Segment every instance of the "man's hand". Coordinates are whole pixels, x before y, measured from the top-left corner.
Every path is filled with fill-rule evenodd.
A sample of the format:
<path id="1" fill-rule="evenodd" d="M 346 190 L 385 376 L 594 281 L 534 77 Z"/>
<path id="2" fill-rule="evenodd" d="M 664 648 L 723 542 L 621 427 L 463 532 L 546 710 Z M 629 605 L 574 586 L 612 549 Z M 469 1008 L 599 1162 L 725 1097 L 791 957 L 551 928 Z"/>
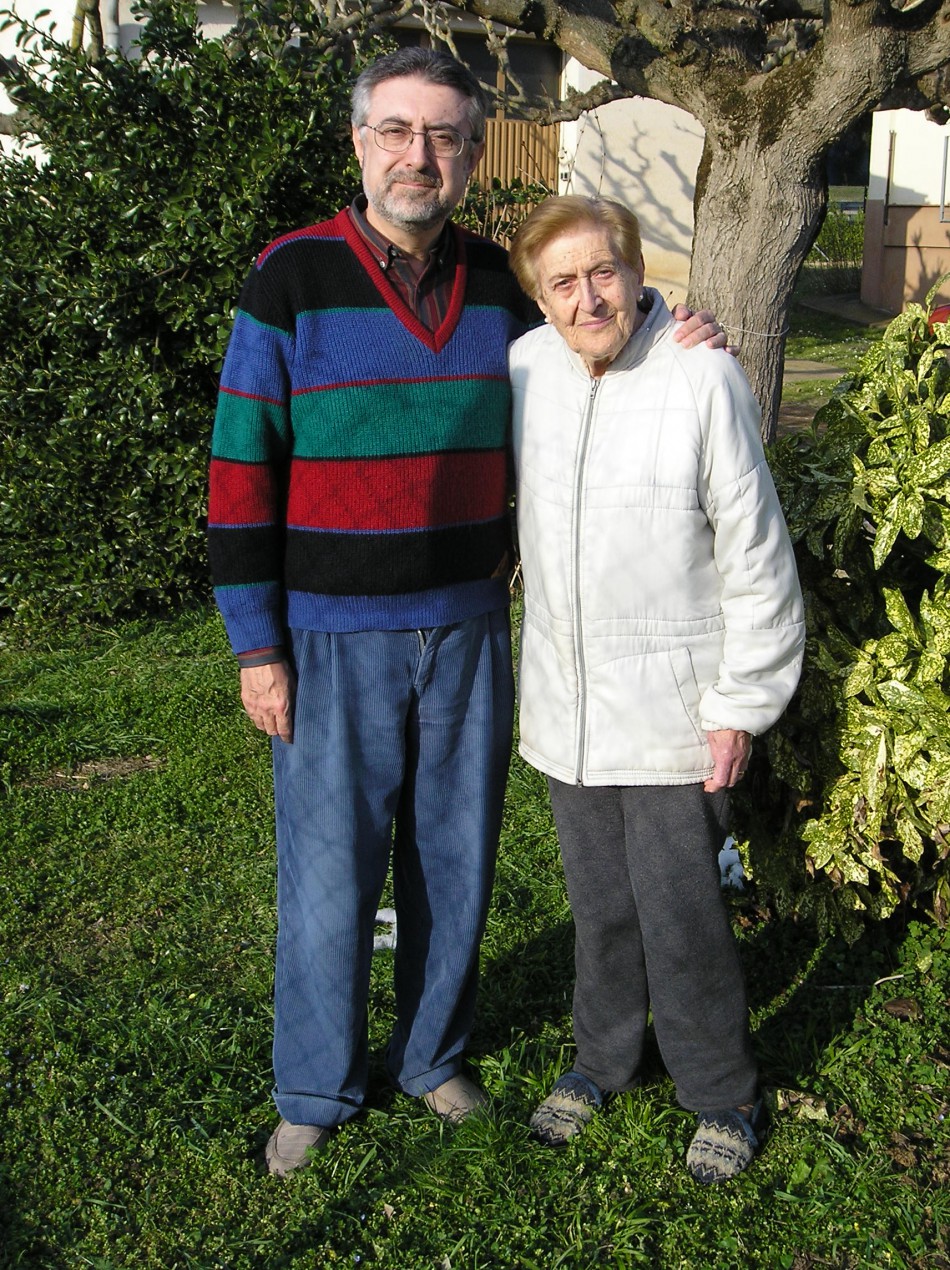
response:
<path id="1" fill-rule="evenodd" d="M 684 344 L 684 348 L 691 348 L 703 342 L 710 348 L 725 348 L 727 344 L 726 334 L 717 321 L 715 315 L 707 310 L 700 310 L 694 314 L 687 306 L 680 304 L 673 309 L 673 318 L 684 324 L 674 332 L 673 339 Z"/>
<path id="2" fill-rule="evenodd" d="M 295 683 L 293 675 L 287 663 L 280 661 L 273 663 L 241 669 L 240 676 L 242 702 L 247 713 L 257 728 L 288 743 L 293 739 L 293 706 Z"/>
<path id="3" fill-rule="evenodd" d="M 751 739 L 748 732 L 724 729 L 707 732 L 707 738 L 714 762 L 714 771 L 711 777 L 705 781 L 704 788 L 706 792 L 712 793 L 724 788 L 732 788 L 744 776 L 748 762 L 751 748 Z"/>

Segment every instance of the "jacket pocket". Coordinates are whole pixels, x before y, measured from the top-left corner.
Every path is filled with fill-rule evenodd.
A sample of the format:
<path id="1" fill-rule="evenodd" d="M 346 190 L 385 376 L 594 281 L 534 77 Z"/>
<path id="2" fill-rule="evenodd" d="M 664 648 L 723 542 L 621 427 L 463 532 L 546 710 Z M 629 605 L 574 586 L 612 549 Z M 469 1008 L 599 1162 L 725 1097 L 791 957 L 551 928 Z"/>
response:
<path id="1" fill-rule="evenodd" d="M 589 670 L 587 723 L 586 768 L 589 773 L 627 772 L 690 775 L 710 766 L 710 758 L 705 736 L 700 726 L 699 704 L 701 695 L 687 647 L 676 647 L 652 652 L 616 658 Z"/>

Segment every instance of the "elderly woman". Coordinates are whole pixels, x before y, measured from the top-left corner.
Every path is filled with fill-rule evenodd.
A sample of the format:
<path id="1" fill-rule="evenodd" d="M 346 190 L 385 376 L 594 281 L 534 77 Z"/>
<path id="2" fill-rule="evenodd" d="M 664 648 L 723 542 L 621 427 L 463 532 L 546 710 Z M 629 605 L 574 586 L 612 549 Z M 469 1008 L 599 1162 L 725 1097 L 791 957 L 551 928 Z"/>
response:
<path id="1" fill-rule="evenodd" d="M 676 324 L 658 292 L 645 288 L 638 221 L 627 209 L 606 199 L 549 198 L 520 227 L 511 250 L 511 266 L 548 321 L 510 346 L 518 525 L 525 589 L 520 675 L 520 752 L 547 776 L 576 931 L 573 1016 L 577 1058 L 531 1118 L 532 1130 L 545 1143 L 558 1146 L 583 1129 L 608 1093 L 636 1086 L 649 1013 L 680 1103 L 699 1117 L 686 1162 L 695 1179 L 713 1183 L 733 1177 L 752 1161 L 766 1123 L 750 1043 L 743 975 L 721 892 L 717 857 L 725 836 L 728 791 L 745 773 L 751 738 L 776 722 L 797 685 L 804 639 L 803 611 L 792 550 L 761 444 L 759 408 L 735 359 L 705 347 L 686 354 L 672 337 Z"/>

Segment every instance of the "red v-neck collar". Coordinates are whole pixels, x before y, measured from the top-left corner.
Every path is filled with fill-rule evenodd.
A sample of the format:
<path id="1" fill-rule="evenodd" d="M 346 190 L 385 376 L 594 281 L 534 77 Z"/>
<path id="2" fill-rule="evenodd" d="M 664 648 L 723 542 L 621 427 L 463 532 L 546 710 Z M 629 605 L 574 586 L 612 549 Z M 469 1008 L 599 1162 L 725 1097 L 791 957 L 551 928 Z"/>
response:
<path id="1" fill-rule="evenodd" d="M 439 353 L 451 339 L 461 317 L 464 302 L 467 268 L 464 236 L 456 225 L 450 224 L 450 232 L 455 236 L 456 260 L 450 302 L 445 315 L 438 328 L 433 333 L 422 323 L 405 302 L 380 268 L 371 248 L 354 224 L 348 210 L 344 208 L 338 218 L 345 239 L 365 269 L 374 285 L 392 312 L 412 335 L 434 352 Z"/>

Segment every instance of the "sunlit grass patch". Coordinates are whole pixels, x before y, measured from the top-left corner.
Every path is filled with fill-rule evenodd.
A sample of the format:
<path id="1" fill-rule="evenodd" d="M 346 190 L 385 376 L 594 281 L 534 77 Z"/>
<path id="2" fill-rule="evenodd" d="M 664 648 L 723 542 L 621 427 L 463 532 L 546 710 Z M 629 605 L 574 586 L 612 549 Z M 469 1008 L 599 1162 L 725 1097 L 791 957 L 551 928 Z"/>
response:
<path id="1" fill-rule="evenodd" d="M 948 1265 L 950 1134 L 947 1130 L 950 972 L 948 937 L 932 927 L 878 927 L 854 945 L 775 918 L 748 893 L 730 900 L 748 980 L 757 1047 L 776 1120 L 769 1142 L 753 1168 L 729 1187 L 704 1189 L 691 1181 L 682 1162 L 693 1126 L 652 1046 L 641 1089 L 613 1098 L 587 1134 L 561 1152 L 542 1148 L 528 1136 L 527 1117 L 573 1057 L 570 1023 L 573 933 L 543 779 L 514 759 L 494 900 L 483 952 L 483 977 L 471 1065 L 492 1099 L 492 1115 L 452 1131 L 386 1083 L 381 1053 L 391 1022 L 391 952 L 374 958 L 370 1000 L 371 1070 L 368 1108 L 338 1133 L 310 1169 L 282 1181 L 266 1175 L 262 1150 L 275 1118 L 270 1096 L 270 1001 L 276 931 L 269 747 L 240 713 L 234 668 L 216 617 L 198 610 L 172 621 L 62 634 L 59 645 L 31 648 L 9 639 L 0 662 L 0 761 L 3 765 L 0 913 L 0 1266 L 46 1270 L 167 1270 L 300 1270 L 369 1266 L 398 1270 L 785 1267 L 938 1267 Z"/>

